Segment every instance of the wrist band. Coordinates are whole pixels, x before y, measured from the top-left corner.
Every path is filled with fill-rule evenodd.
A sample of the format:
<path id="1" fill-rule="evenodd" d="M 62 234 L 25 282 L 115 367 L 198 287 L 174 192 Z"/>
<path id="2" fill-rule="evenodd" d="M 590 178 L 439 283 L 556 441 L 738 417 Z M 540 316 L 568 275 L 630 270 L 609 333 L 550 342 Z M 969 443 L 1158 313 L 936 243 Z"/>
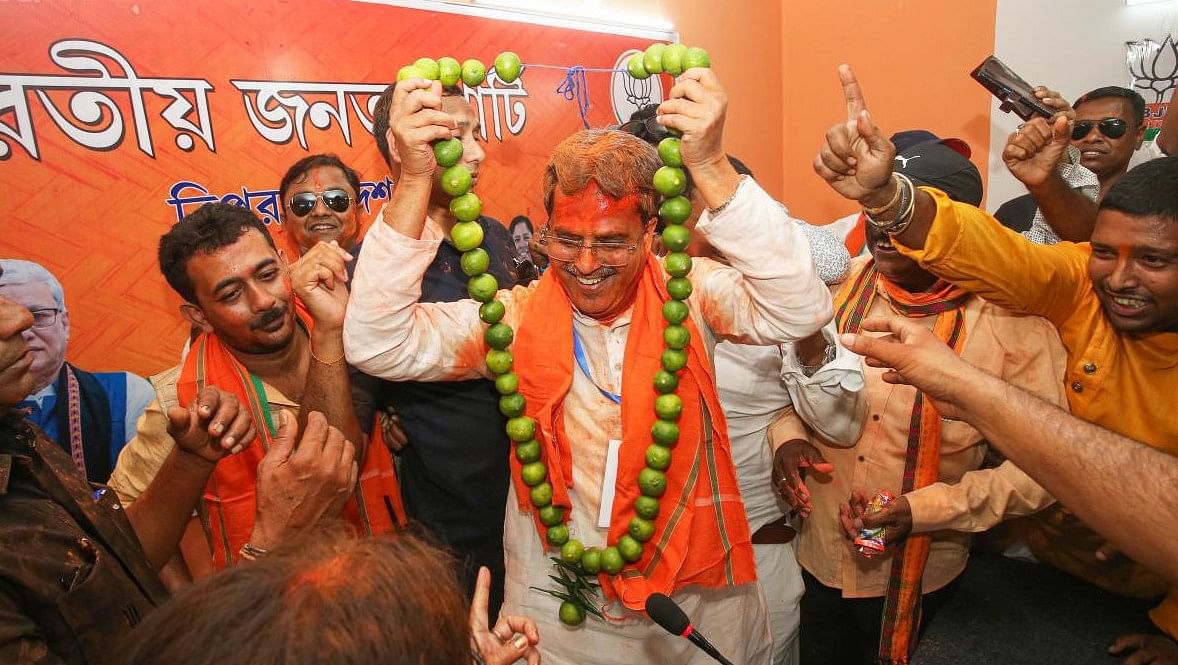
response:
<path id="1" fill-rule="evenodd" d="M 902 187 L 898 180 L 897 174 L 893 173 L 890 181 L 896 182 L 896 190 L 892 197 L 885 205 L 876 207 L 870 207 L 864 206 L 863 209 L 868 215 L 876 215 L 885 211 L 892 207 L 899 199 L 901 195 Z"/>
<path id="2" fill-rule="evenodd" d="M 315 353 L 313 348 L 313 344 L 309 344 L 308 348 L 309 348 L 311 356 L 316 362 L 326 366 L 331 366 L 340 363 L 346 357 L 346 353 L 331 361 L 326 361 L 318 357 Z"/>
<path id="3" fill-rule="evenodd" d="M 727 200 L 718 207 L 708 210 L 709 214 L 713 217 L 721 213 L 733 202 L 748 176 L 742 174 L 737 185 L 732 194 Z"/>

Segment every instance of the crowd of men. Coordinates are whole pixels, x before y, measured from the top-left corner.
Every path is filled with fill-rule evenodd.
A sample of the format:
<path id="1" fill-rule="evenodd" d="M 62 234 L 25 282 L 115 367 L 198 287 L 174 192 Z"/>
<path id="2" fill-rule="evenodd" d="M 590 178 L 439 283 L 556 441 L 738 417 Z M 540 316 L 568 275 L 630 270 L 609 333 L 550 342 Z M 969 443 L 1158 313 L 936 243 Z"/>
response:
<path id="1" fill-rule="evenodd" d="M 292 165 L 281 180 L 282 226 L 267 227 L 247 208 L 210 203 L 187 215 L 159 239 L 159 267 L 192 331 L 174 366 L 146 379 L 126 372 L 90 373 L 65 361 L 71 326 L 62 285 L 45 267 L 20 259 L 0 259 L 0 663 L 37 663 L 706 663 L 709 656 L 653 625 L 641 608 L 654 591 L 671 596 L 733 663 L 917 663 L 924 631 L 960 589 L 972 551 L 982 548 L 1052 566 L 1114 595 L 1141 599 L 1143 629 L 1111 645 L 1129 663 L 1178 663 L 1178 545 L 1171 536 L 1178 467 L 1178 163 L 1178 114 L 1172 114 L 1137 168 L 1128 167 L 1144 140 L 1144 101 L 1131 89 L 1102 86 L 1069 103 L 1055 90 L 1035 89 L 1054 117 L 1030 120 L 1009 137 L 1001 158 L 1029 193 L 986 214 L 982 179 L 966 142 L 915 129 L 888 134 L 874 123 L 854 74 L 839 68 L 849 115 L 832 125 L 813 164 L 819 178 L 863 210 L 824 226 L 794 219 L 723 146 L 727 96 L 712 70 L 688 69 L 660 105 L 643 109 L 621 127 L 580 131 L 555 146 L 541 184 L 547 221 L 477 219 L 505 321 L 514 331 L 514 371 L 569 529 L 586 547 L 605 547 L 628 529 L 652 426 L 666 294 L 658 195 L 652 185 L 662 139 L 678 136 L 693 209 L 687 351 L 677 380 L 683 411 L 656 532 L 635 566 L 601 580 L 601 617 L 571 628 L 558 619 L 559 600 L 541 592 L 555 570 L 507 434 L 480 314 L 450 232 L 457 221 L 438 179 L 433 142 L 457 137 L 474 181 L 485 166 L 476 115 L 462 95 L 417 78 L 389 86 L 375 104 L 373 137 L 397 187 L 367 230 L 356 212 L 361 177 L 335 155 L 311 155 Z"/>

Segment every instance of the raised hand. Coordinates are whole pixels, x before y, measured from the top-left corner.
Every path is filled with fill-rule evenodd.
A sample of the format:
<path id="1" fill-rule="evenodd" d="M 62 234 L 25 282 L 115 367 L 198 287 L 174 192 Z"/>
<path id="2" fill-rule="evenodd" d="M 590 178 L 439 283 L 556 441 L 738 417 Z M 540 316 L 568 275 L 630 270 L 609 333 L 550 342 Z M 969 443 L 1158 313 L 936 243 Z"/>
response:
<path id="1" fill-rule="evenodd" d="M 1072 106 L 1059 92 L 1050 89 L 1045 86 L 1037 86 L 1032 90 L 1035 97 L 1044 105 L 1052 109 L 1055 113 L 1051 120 L 1053 121 L 1061 115 L 1067 118 L 1069 122 L 1074 121 L 1076 116 L 1075 110 Z"/>
<path id="2" fill-rule="evenodd" d="M 174 406 L 167 410 L 168 432 L 180 451 L 196 456 L 208 462 L 215 463 L 227 455 L 238 453 L 253 442 L 256 437 L 256 431 L 252 416 L 247 408 L 243 407 L 235 396 L 214 386 L 206 386 L 187 407 Z"/>
<path id="3" fill-rule="evenodd" d="M 693 169 L 703 166 L 727 163 L 727 155 L 723 147 L 723 132 L 728 100 L 719 80 L 710 68 L 692 68 L 683 73 L 669 92 L 668 100 L 659 105 L 657 119 L 660 125 L 677 130 L 681 133 L 680 153 L 685 167 Z"/>
<path id="4" fill-rule="evenodd" d="M 814 169 L 834 189 L 846 198 L 858 201 L 867 206 L 880 206 L 890 201 L 894 188 L 891 177 L 894 168 L 895 148 L 872 120 L 858 82 L 849 66 L 840 64 L 839 72 L 847 107 L 847 120 L 832 126 L 826 133 L 824 144 L 814 162 Z"/>
<path id="5" fill-rule="evenodd" d="M 317 243 L 290 267 L 290 276 L 293 290 L 310 312 L 317 328 L 322 327 L 333 330 L 342 329 L 348 299 L 346 262 L 353 260 L 353 256 L 341 248 L 336 241 Z"/>
<path id="6" fill-rule="evenodd" d="M 775 486 L 782 498 L 803 517 L 808 517 L 812 510 L 812 505 L 809 491 L 804 482 L 804 469 L 812 468 L 816 472 L 826 474 L 834 473 L 834 466 L 826 461 L 819 450 L 807 441 L 798 439 L 784 443 L 775 451 L 772 475 L 775 481 Z"/>
<path id="7" fill-rule="evenodd" d="M 397 83 L 390 108 L 390 123 L 386 137 L 391 148 L 393 159 L 400 164 L 402 176 L 432 176 L 436 168 L 436 158 L 432 148 L 433 142 L 461 135 L 454 120 L 442 110 L 442 87 L 440 82 L 421 79 L 407 79 Z"/>
<path id="8" fill-rule="evenodd" d="M 295 439 L 298 433 L 297 419 L 291 412 L 279 411 L 279 429 L 266 454 L 257 466 L 256 517 L 254 529 L 249 541 L 255 548 L 268 549 L 286 538 L 315 525 L 324 519 L 337 516 L 356 486 L 358 471 L 354 447 L 337 428 L 329 426 L 323 414 L 313 411 L 308 415 L 306 429 L 296 448 Z"/>
<path id="9" fill-rule="evenodd" d="M 1035 118 L 1021 126 L 1019 130 L 1010 135 L 1002 154 L 1003 161 L 1014 176 L 1028 187 L 1034 187 L 1042 184 L 1055 173 L 1061 159 L 1070 143 L 1070 136 L 1067 117 L 1061 114 L 1051 122 L 1041 118 Z"/>
<path id="10" fill-rule="evenodd" d="M 540 653 L 536 647 L 540 638 L 538 629 L 533 620 L 523 617 L 501 615 L 493 628 L 489 627 L 488 610 L 491 576 L 488 568 L 482 566 L 479 571 L 476 586 L 470 607 L 469 618 L 472 640 L 485 665 L 509 665 L 525 658 L 528 665 L 537 665 L 541 662 Z"/>

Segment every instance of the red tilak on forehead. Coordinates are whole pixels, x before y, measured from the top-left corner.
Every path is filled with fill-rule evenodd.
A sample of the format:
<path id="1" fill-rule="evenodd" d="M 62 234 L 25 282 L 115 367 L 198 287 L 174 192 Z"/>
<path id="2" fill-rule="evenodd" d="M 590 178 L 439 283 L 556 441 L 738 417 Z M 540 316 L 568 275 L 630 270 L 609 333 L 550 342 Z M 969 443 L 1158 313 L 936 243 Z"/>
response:
<path id="1" fill-rule="evenodd" d="M 557 190 L 555 194 L 552 219 L 559 220 L 562 229 L 584 237 L 593 235 L 598 221 L 605 218 L 632 215 L 640 215 L 638 208 L 638 194 L 630 194 L 615 200 L 602 192 L 595 180 L 590 180 L 587 186 L 581 191 L 568 195 Z"/>

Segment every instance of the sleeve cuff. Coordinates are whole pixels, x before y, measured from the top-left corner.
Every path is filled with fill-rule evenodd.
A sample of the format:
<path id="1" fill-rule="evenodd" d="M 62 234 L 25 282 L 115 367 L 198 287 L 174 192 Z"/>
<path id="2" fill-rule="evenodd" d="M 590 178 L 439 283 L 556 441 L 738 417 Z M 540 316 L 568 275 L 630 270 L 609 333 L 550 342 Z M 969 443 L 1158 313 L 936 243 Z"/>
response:
<path id="1" fill-rule="evenodd" d="M 953 201 L 943 192 L 934 188 L 921 186 L 919 189 L 929 194 L 934 200 L 936 207 L 935 217 L 925 241 L 923 249 L 915 249 L 906 246 L 893 236 L 892 241 L 894 246 L 904 255 L 917 261 L 922 267 L 935 266 L 951 257 L 960 242 L 961 232 L 961 222 L 954 206 L 959 205 Z"/>
<path id="2" fill-rule="evenodd" d="M 952 528 L 952 523 L 955 518 L 942 490 L 945 486 L 941 483 L 934 484 L 905 494 L 910 507 L 912 522 L 912 533 L 922 533 Z"/>

